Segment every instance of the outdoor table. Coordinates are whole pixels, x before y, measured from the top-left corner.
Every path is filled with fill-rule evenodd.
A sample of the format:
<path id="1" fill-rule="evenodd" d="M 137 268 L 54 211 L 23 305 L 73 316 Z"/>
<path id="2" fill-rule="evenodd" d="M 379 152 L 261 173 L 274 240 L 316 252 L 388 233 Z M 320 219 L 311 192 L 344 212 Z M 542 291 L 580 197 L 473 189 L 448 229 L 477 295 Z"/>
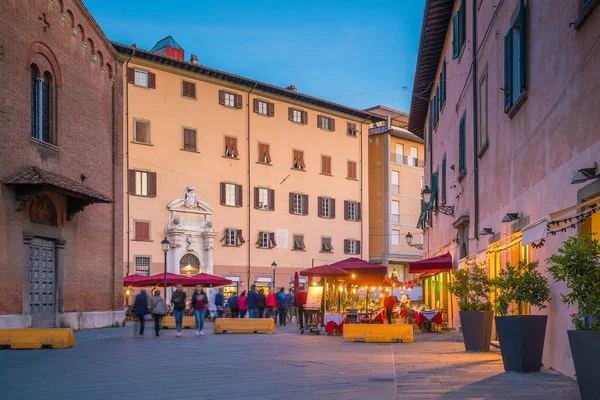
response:
<path id="1" fill-rule="evenodd" d="M 425 322 L 432 322 L 436 324 L 442 324 L 443 321 L 441 312 L 438 310 L 433 310 L 429 311 L 421 310 L 422 311 L 415 310 L 415 320 L 418 327 Z"/>
<path id="2" fill-rule="evenodd" d="M 342 333 L 343 331 L 344 318 L 342 313 L 324 313 L 324 324 L 327 334 L 338 333 Z"/>

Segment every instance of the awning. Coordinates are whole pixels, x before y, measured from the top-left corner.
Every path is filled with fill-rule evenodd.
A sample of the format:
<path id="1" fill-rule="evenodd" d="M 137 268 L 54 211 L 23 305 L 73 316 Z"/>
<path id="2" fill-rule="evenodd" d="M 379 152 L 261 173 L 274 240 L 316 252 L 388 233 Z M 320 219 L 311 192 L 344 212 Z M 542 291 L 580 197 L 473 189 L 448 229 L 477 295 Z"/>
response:
<path id="1" fill-rule="evenodd" d="M 524 246 L 539 241 L 547 236 L 548 218 L 544 218 L 527 226 L 522 229 L 522 246 Z"/>
<path id="2" fill-rule="evenodd" d="M 337 268 L 350 272 L 361 274 L 376 274 L 387 275 L 388 270 L 386 266 L 369 262 L 356 257 L 351 257 L 332 264 L 330 266 Z"/>
<path id="3" fill-rule="evenodd" d="M 549 219 L 552 220 L 558 219 L 565 216 L 571 212 L 575 211 L 580 208 L 596 203 L 600 202 L 600 195 L 595 197 L 587 200 L 581 203 L 575 205 L 556 212 L 550 214 Z"/>
<path id="4" fill-rule="evenodd" d="M 448 253 L 440 256 L 427 259 L 415 262 L 409 264 L 408 272 L 414 274 L 433 274 L 437 273 L 450 271 L 452 268 L 452 256 Z"/>
<path id="5" fill-rule="evenodd" d="M 307 269 L 300 271 L 300 275 L 314 277 L 343 277 L 349 274 L 349 272 L 329 265 L 322 265 L 324 266 L 319 266 Z"/>

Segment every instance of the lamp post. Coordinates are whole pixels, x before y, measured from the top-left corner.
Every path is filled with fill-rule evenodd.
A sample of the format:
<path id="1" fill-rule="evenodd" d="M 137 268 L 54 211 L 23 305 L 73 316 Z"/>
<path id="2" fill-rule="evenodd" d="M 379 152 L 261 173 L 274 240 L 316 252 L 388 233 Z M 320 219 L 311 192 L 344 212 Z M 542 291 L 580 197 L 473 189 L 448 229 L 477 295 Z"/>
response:
<path id="1" fill-rule="evenodd" d="M 163 241 L 161 241 L 161 246 L 164 253 L 164 296 L 166 302 L 167 290 L 167 253 L 170 247 L 170 243 L 168 239 L 165 237 Z"/>
<path id="2" fill-rule="evenodd" d="M 273 289 L 273 293 L 276 293 L 275 278 L 275 274 L 277 266 L 277 264 L 274 260 L 271 265 L 272 271 L 272 279 Z"/>
<path id="3" fill-rule="evenodd" d="M 430 200 L 431 202 L 431 197 L 433 193 L 429 186 L 425 186 L 421 193 L 423 202 L 426 204 L 428 209 L 432 209 L 434 213 L 435 212 L 440 212 L 445 215 L 454 216 L 454 206 L 439 206 L 431 205 Z"/>
<path id="4" fill-rule="evenodd" d="M 414 247 L 420 250 L 423 250 L 423 244 L 412 244 L 413 238 L 413 236 L 409 231 L 405 237 L 407 243 L 410 247 Z"/>

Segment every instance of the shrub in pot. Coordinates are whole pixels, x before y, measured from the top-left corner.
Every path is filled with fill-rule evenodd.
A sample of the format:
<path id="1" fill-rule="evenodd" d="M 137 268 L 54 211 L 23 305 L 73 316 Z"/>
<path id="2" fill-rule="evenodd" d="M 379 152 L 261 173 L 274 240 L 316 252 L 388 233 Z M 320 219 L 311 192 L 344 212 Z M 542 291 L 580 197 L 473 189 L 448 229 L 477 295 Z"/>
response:
<path id="1" fill-rule="evenodd" d="M 539 273 L 537 261 L 529 263 L 522 261 L 516 267 L 507 262 L 506 268 L 499 273 L 498 277 L 492 280 L 492 286 L 497 289 L 498 296 L 495 306 L 496 316 L 495 321 L 505 371 L 522 372 L 539 372 L 541 367 L 547 319 L 547 315 L 522 315 L 524 307 L 528 305 L 535 306 L 540 310 L 546 308 L 546 303 L 551 300 L 548 279 Z M 508 315 L 511 308 L 516 315 Z"/>
<path id="2" fill-rule="evenodd" d="M 490 347 L 493 313 L 491 304 L 489 299 L 490 295 L 490 282 L 489 278 L 483 269 L 474 267 L 453 271 L 450 278 L 449 287 L 448 291 L 459 299 L 459 311 L 465 347 L 466 351 L 489 351 Z"/>
<path id="3" fill-rule="evenodd" d="M 597 366 L 600 354 L 600 244 L 598 240 L 593 238 L 591 234 L 587 234 L 580 237 L 571 237 L 567 239 L 557 253 L 548 258 L 549 271 L 556 282 L 565 282 L 570 293 L 560 295 L 565 304 L 578 306 L 578 312 L 570 314 L 576 330 L 568 330 L 568 336 L 575 367 L 577 379 L 582 399 L 597 399 L 600 392 L 600 371 Z"/>

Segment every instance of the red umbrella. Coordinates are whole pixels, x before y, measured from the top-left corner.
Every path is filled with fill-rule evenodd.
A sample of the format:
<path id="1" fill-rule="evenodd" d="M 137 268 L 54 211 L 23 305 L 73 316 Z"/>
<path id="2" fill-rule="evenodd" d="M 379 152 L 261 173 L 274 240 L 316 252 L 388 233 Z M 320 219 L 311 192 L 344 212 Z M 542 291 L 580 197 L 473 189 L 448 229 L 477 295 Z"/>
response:
<path id="1" fill-rule="evenodd" d="M 227 285 L 231 284 L 232 282 L 231 280 L 205 273 L 201 273 L 188 278 L 192 281 L 189 282 L 196 285 L 200 285 L 209 287 L 213 287 Z"/>
<path id="2" fill-rule="evenodd" d="M 409 264 L 408 272 L 414 274 L 416 273 L 421 274 L 433 274 L 450 271 L 452 268 L 452 256 L 448 253 L 440 256 L 422 260 Z"/>
<path id="3" fill-rule="evenodd" d="M 294 293 L 297 293 L 299 288 L 299 273 L 296 271 L 294 275 Z"/>
<path id="4" fill-rule="evenodd" d="M 347 259 L 339 261 L 331 265 L 331 266 L 351 272 L 354 272 L 358 274 L 370 274 L 374 275 L 378 274 L 387 275 L 388 270 L 387 267 L 380 264 L 371 263 L 355 257 L 352 257 Z"/>
<path id="5" fill-rule="evenodd" d="M 300 274 L 304 276 L 332 277 L 344 277 L 350 273 L 346 271 L 335 267 L 330 265 L 322 265 L 324 266 L 319 266 L 307 269 L 300 271 Z"/>
<path id="6" fill-rule="evenodd" d="M 126 277 L 124 277 L 123 281 L 123 285 L 126 286 L 139 287 L 143 287 L 147 285 L 140 285 L 140 282 L 148 278 L 146 277 L 141 275 L 135 274 L 134 275 L 130 275 Z"/>
<path id="7" fill-rule="evenodd" d="M 180 283 L 184 286 L 195 286 L 196 284 L 191 280 L 192 278 L 187 276 L 170 273 L 167 273 L 167 286 L 174 286 Z M 155 275 L 148 277 L 140 281 L 138 285 L 144 286 L 164 285 L 164 273 L 160 273 Z"/>

